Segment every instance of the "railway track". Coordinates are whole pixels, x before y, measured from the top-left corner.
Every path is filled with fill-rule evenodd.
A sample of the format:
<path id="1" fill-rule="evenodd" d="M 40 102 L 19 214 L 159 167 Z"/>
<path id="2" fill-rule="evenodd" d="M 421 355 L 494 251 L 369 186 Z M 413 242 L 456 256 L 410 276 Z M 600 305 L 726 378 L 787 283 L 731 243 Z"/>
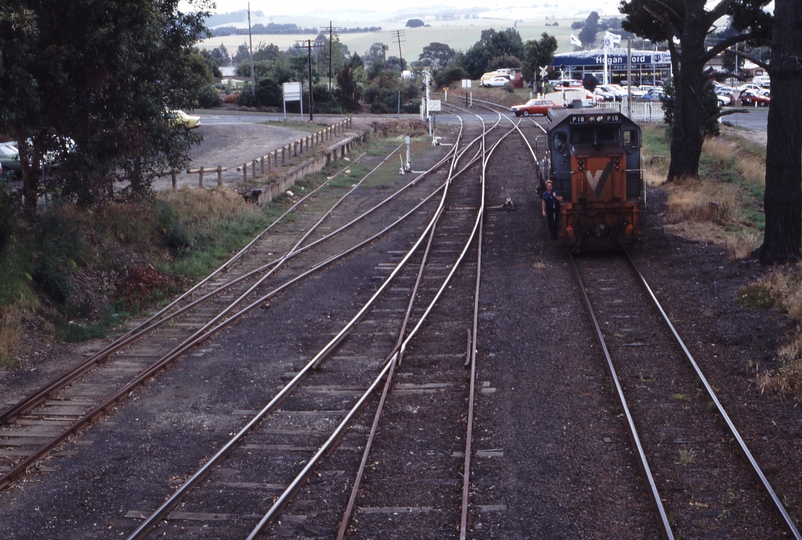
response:
<path id="1" fill-rule="evenodd" d="M 235 321 L 307 276 L 323 268 L 389 230 L 401 217 L 413 215 L 411 210 L 438 188 L 427 178 L 430 173 L 423 173 L 384 200 L 364 199 L 361 206 L 364 210 L 358 215 L 332 215 L 342 201 L 353 194 L 360 183 L 382 166 L 395 168 L 395 163 L 387 163 L 397 153 L 397 147 L 369 173 L 344 193 L 333 199 L 323 185 L 291 208 L 285 215 L 314 203 L 328 207 L 294 245 L 281 245 L 269 234 L 275 223 L 207 278 L 141 324 L 34 393 L 6 408 L 0 416 L 0 490 L 35 466 L 52 450 L 89 426 L 130 395 L 132 391 L 169 365 Z M 337 235 L 350 236 L 344 240 L 351 248 L 342 250 L 342 242 L 331 249 L 326 241 Z M 290 275 L 281 282 L 273 277 L 279 268 Z M 354 224 L 372 219 L 372 224 L 355 232 Z M 408 198 L 400 204 L 388 204 L 404 197 Z M 39 467 L 46 472 L 52 469 Z"/>
<path id="2" fill-rule="evenodd" d="M 232 285 L 213 296 L 227 299 L 204 315 L 194 305 L 153 332 L 171 347 L 148 357 L 151 366 L 177 348 L 179 362 L 159 375 L 153 387 L 124 392 L 107 410 L 126 400 L 134 401 L 111 416 L 100 413 L 96 428 L 76 441 L 108 448 L 114 436 L 137 448 L 122 455 L 138 464 L 106 483 L 140 485 L 102 520 L 82 527 L 99 537 L 242 538 L 585 538 L 603 533 L 619 538 L 692 537 L 731 538 L 794 537 L 770 495 L 759 489 L 760 479 L 736 455 L 738 446 L 693 375 L 677 364 L 670 372 L 656 366 L 674 358 L 656 350 L 674 347 L 651 310 L 635 300 L 642 286 L 636 279 L 619 289 L 600 275 L 627 278 L 624 266 L 593 269 L 593 258 L 579 260 L 591 277 L 585 279 L 590 304 L 600 308 L 601 331 L 619 371 L 611 379 L 602 372 L 595 346 L 582 361 L 549 358 L 569 333 L 583 333 L 579 300 L 569 300 L 569 262 L 540 238 L 531 168 L 537 160 L 543 128 L 535 118 L 515 120 L 497 113 L 491 126 L 482 126 L 461 108 L 443 103 L 465 121 L 465 129 L 443 161 L 391 198 L 376 189 L 362 198 L 356 187 L 342 206 L 326 196 L 297 205 L 300 217 L 277 242 L 268 234 L 207 282 L 210 293 L 257 269 L 237 293 Z M 617 403 L 603 389 L 619 379 L 643 445 L 652 480 L 642 481 Z M 242 305 L 229 309 L 233 324 L 205 329 L 191 346 L 177 347 L 244 295 Z M 69 433 L 56 461 L 36 460 L 35 466 L 50 472 L 79 451 Z M 39 410 L 39 420 L 73 420 L 48 414 L 74 399 L 59 399 L 58 389 Z M 175 426 L 175 441 L 151 445 L 149 438 L 164 422 Z M 135 400 L 159 395 L 165 402 L 161 413 L 147 412 Z M 558 305 L 538 303 L 549 287 L 563 291 Z M 204 397 L 204 384 L 235 389 L 227 396 Z M 99 458 L 97 468 L 80 474 L 99 477 L 116 468 Z M 490 278 L 483 277 L 482 242 L 489 244 Z M 68 385 L 86 393 L 95 382 L 84 377 Z M 124 435 L 114 423 L 136 427 L 137 433 Z M 195 399 L 171 399 L 174 393 L 197 392 Z M 662 519 L 655 520 L 650 505 L 663 506 Z M 476 103 L 490 112 L 507 110 L 489 103 Z M 554 321 L 569 332 L 552 337 Z M 585 504 L 609 499 L 611 509 Z M 596 478 L 582 476 L 593 460 Z M 81 493 L 76 499 L 88 505 L 93 495 Z M 530 326 L 544 329 L 533 342 Z M 172 410 L 174 404 L 192 403 L 192 408 Z M 397 168 L 393 152 L 383 160 Z M 195 378 L 188 391 L 184 371 Z M 109 352 L 108 365 L 123 355 Z M 189 302 L 208 294 L 197 290 Z"/>
<path id="3" fill-rule="evenodd" d="M 629 429 L 633 447 L 648 485 L 663 538 L 695 537 L 703 533 L 705 538 L 802 538 L 793 521 L 768 481 L 702 372 L 676 331 L 630 256 L 613 255 L 601 257 L 572 257 L 573 266 L 612 378 Z"/>
<path id="4" fill-rule="evenodd" d="M 459 301 L 461 294 L 446 294 L 471 245 L 482 219 L 481 187 L 455 159 L 450 180 L 433 218 L 408 253 L 392 253 L 397 262 L 381 264 L 373 270 L 379 273 L 390 272 L 369 302 L 335 335 L 250 422 L 128 537 L 143 538 L 165 518 L 172 538 L 204 531 L 215 536 L 223 527 L 228 534 L 242 522 L 254 527 L 247 537 L 293 534 L 294 527 L 309 531 L 330 531 L 341 521 L 341 535 L 349 526 L 348 512 L 342 517 L 346 503 L 330 492 L 344 493 L 328 484 L 348 486 L 358 469 L 353 450 L 362 446 L 367 457 L 369 450 L 361 424 L 350 426 L 366 402 L 376 401 L 372 391 L 404 360 L 403 372 L 397 374 L 391 404 L 405 399 L 401 396 L 434 393 L 447 396 L 449 410 L 463 410 L 465 381 L 463 332 L 458 332 L 462 352 L 455 363 L 453 345 L 435 338 L 436 349 L 430 341 L 416 335 L 433 324 L 443 332 L 456 323 L 434 315 L 452 295 Z M 256 492 L 245 497 L 256 505 L 271 498 L 265 487 L 287 486 L 260 521 L 253 523 L 256 509 L 219 503 L 242 499 L 242 493 L 216 494 L 245 489 L 243 482 L 226 482 L 230 463 L 237 463 L 236 470 L 253 472 L 261 480 L 247 487 Z M 439 370 L 437 383 L 408 366 L 423 359 L 429 363 L 443 359 L 452 363 L 452 370 Z M 335 475 L 320 471 L 319 462 L 342 437 L 344 441 L 326 461 L 338 463 Z M 254 449 L 277 452 L 266 460 L 264 453 L 253 459 Z M 415 522 L 396 534 L 408 534 L 421 525 Z M 356 514 L 371 513 L 370 507 L 360 503 Z M 313 512 L 309 512 L 307 500 L 317 500 Z M 286 429 L 288 421 L 302 430 Z M 213 518 L 199 526 L 202 516 Z M 439 456 L 451 462 L 453 455 Z M 453 482 L 460 478 L 453 470 Z M 304 492 L 293 498 L 299 488 Z"/>

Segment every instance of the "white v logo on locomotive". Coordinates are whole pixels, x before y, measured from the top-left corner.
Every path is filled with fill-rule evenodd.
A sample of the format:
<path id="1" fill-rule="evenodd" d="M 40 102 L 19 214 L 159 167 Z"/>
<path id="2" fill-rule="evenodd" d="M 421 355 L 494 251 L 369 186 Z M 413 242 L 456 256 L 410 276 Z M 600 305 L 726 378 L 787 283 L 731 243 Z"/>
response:
<path id="1" fill-rule="evenodd" d="M 592 174 L 590 170 L 585 170 L 587 181 L 590 186 L 592 191 L 597 199 L 600 198 L 609 178 L 612 167 L 612 162 L 607 162 L 606 166 L 602 169 L 598 169 Z"/>
<path id="2" fill-rule="evenodd" d="M 596 171 L 594 175 L 592 176 L 590 171 L 588 170 L 585 171 L 588 182 L 594 191 L 596 190 L 596 187 L 601 177 L 603 170 L 601 169 Z"/>

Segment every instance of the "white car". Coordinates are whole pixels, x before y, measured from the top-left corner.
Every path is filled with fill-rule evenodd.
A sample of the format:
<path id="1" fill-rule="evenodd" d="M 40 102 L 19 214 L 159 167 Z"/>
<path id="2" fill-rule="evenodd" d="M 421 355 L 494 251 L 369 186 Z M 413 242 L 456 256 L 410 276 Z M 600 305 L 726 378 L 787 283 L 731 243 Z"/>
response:
<path id="1" fill-rule="evenodd" d="M 762 87 L 755 83 L 746 83 L 736 88 L 738 92 L 744 92 L 749 90 L 754 91 L 758 91 L 762 89 Z"/>
<path id="2" fill-rule="evenodd" d="M 645 95 L 646 91 L 639 88 L 635 86 L 631 86 L 629 92 L 627 86 L 621 85 L 614 85 L 619 87 L 623 92 L 625 96 L 628 95 L 628 92 L 631 93 L 631 97 L 634 99 L 640 99 Z"/>
<path id="3" fill-rule="evenodd" d="M 482 83 L 482 86 L 489 87 L 502 87 L 506 84 L 511 82 L 510 78 L 502 75 L 498 75 L 493 77 L 486 81 Z"/>

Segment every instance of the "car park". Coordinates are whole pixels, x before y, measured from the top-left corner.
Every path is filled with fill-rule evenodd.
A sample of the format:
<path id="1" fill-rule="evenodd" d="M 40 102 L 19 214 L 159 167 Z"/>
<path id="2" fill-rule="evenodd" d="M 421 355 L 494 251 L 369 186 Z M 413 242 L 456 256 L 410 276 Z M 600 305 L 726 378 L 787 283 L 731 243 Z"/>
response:
<path id="1" fill-rule="evenodd" d="M 582 81 L 570 79 L 563 80 L 559 80 L 552 83 L 552 85 L 555 91 L 574 89 L 579 89 L 584 88 Z"/>
<path id="2" fill-rule="evenodd" d="M 188 129 L 194 129 L 201 125 L 201 120 L 199 116 L 189 115 L 181 110 L 168 110 L 167 114 L 169 122 L 174 125 L 182 125 Z"/>
<path id="3" fill-rule="evenodd" d="M 497 75 L 481 83 L 481 86 L 488 87 L 502 87 L 506 84 L 511 82 L 509 76 Z"/>
<path id="4" fill-rule="evenodd" d="M 751 83 L 746 83 L 742 85 L 738 86 L 736 90 L 739 92 L 752 91 L 757 91 L 762 89 L 759 85 L 749 82 Z"/>
<path id="5" fill-rule="evenodd" d="M 603 92 L 610 94 L 614 96 L 615 101 L 620 101 L 628 94 L 620 86 L 616 85 L 609 84 L 607 85 L 601 85 L 596 87 Z"/>
<path id="6" fill-rule="evenodd" d="M 510 110 L 517 116 L 541 115 L 545 116 L 551 108 L 559 107 L 557 104 L 550 100 L 544 99 L 533 99 L 522 105 L 513 106 Z"/>
<path id="7" fill-rule="evenodd" d="M 770 95 L 765 95 L 749 90 L 741 93 L 740 97 L 740 101 L 742 106 L 747 106 L 766 107 L 770 105 L 771 101 Z"/>
<path id="8" fill-rule="evenodd" d="M 620 85 L 614 85 L 616 86 L 621 89 L 621 90 L 625 96 L 631 95 L 631 99 L 638 99 L 642 98 L 645 94 L 647 90 L 642 90 L 638 87 L 634 86 L 628 86 L 625 84 Z"/>
<path id="9" fill-rule="evenodd" d="M 608 102 L 615 101 L 615 96 L 612 92 L 607 92 L 597 87 L 593 92 L 595 96 L 597 101 L 603 101 Z"/>
<path id="10" fill-rule="evenodd" d="M 657 88 L 652 88 L 651 90 L 647 91 L 641 99 L 647 102 L 657 102 L 662 101 L 665 95 L 664 90 Z"/>

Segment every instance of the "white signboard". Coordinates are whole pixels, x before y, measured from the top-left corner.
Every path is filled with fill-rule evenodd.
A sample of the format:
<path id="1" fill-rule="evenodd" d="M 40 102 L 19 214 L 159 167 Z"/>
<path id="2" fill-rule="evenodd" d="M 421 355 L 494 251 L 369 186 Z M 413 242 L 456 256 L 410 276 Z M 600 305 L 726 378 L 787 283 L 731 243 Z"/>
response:
<path id="1" fill-rule="evenodd" d="M 283 85 L 283 93 L 285 102 L 290 101 L 301 101 L 302 97 L 302 87 L 300 82 L 284 82 Z"/>
<path id="2" fill-rule="evenodd" d="M 428 111 L 431 112 L 439 112 L 442 110 L 441 107 L 441 100 L 429 100 L 428 105 Z"/>
<path id="3" fill-rule="evenodd" d="M 472 81 L 469 79 L 462 79 L 462 88 L 471 88 L 472 84 Z"/>

